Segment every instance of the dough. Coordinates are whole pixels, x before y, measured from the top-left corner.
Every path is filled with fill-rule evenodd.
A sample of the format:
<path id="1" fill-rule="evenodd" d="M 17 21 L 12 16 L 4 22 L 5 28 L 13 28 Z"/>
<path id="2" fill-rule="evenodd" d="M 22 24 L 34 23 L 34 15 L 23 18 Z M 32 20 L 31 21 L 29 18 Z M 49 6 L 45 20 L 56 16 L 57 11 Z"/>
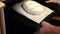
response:
<path id="1" fill-rule="evenodd" d="M 27 13 L 35 15 L 39 15 L 43 13 L 44 11 L 44 9 L 42 5 L 34 1 L 26 1 L 23 5 L 23 6 Z"/>

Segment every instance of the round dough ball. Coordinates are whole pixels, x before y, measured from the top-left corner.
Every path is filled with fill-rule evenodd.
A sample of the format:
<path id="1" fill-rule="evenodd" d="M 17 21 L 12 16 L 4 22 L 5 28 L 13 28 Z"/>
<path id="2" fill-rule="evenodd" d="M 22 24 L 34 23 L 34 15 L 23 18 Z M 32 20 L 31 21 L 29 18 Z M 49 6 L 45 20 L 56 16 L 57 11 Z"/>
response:
<path id="1" fill-rule="evenodd" d="M 44 11 L 44 9 L 42 5 L 34 1 L 28 1 L 24 2 L 23 6 L 26 12 L 30 14 L 37 15 L 39 15 L 43 13 Z"/>

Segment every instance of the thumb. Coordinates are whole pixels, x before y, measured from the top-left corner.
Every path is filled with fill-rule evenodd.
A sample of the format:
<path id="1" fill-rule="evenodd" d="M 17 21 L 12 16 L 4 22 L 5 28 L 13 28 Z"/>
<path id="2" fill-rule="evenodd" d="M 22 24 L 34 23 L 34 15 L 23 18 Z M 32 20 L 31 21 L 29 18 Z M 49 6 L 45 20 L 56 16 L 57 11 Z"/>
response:
<path id="1" fill-rule="evenodd" d="M 51 0 L 48 0 L 44 2 L 49 3 L 54 2 Z"/>

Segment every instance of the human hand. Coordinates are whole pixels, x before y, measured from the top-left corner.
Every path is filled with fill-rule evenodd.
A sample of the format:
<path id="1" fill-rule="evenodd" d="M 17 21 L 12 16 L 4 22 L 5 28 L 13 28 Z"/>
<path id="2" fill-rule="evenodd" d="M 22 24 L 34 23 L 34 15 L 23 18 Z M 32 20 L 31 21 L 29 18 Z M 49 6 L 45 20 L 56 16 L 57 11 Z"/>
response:
<path id="1" fill-rule="evenodd" d="M 42 28 L 40 30 L 41 33 L 44 34 L 60 34 L 60 27 L 55 26 L 50 24 L 47 22 L 43 21 L 42 24 Z"/>
<path id="2" fill-rule="evenodd" d="M 47 3 L 51 3 L 51 2 L 60 4 L 60 0 L 48 0 L 44 1 Z"/>
<path id="3" fill-rule="evenodd" d="M 6 6 L 5 5 L 3 2 L 0 2 L 0 9 Z"/>

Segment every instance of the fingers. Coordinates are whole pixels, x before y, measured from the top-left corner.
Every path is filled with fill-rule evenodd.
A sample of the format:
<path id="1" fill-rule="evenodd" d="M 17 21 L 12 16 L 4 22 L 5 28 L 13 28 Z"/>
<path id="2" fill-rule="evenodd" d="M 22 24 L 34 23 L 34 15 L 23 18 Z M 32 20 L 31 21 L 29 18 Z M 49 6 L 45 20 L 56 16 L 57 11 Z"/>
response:
<path id="1" fill-rule="evenodd" d="M 60 27 L 54 26 L 50 24 L 47 22 L 43 21 L 42 23 L 42 27 L 40 28 L 40 32 L 44 34 L 49 33 L 49 32 L 52 33 L 57 34 L 55 33 L 60 34 Z"/>
<path id="2" fill-rule="evenodd" d="M 48 1 L 44 1 L 47 3 L 51 3 L 53 1 L 50 0 Z"/>
<path id="3" fill-rule="evenodd" d="M 53 34 L 55 33 L 53 29 L 52 25 L 47 22 L 43 21 L 42 23 L 42 27 L 40 28 L 40 32 L 43 34 L 50 34 L 48 33 Z"/>
<path id="4" fill-rule="evenodd" d="M 43 33 L 51 32 L 52 30 L 52 28 L 48 22 L 43 21 L 42 24 L 42 28 L 41 26 L 40 32 Z"/>
<path id="5" fill-rule="evenodd" d="M 60 21 L 60 16 L 55 16 L 57 17 L 53 17 L 53 19 L 58 20 Z"/>
<path id="6" fill-rule="evenodd" d="M 53 2 L 53 0 L 49 0 L 44 2 L 49 3 Z"/>
<path id="7" fill-rule="evenodd" d="M 49 22 L 44 21 L 43 20 L 42 25 L 47 26 L 47 25 L 50 26 L 52 25 L 48 23 Z"/>
<path id="8" fill-rule="evenodd" d="M 44 1 L 47 3 L 51 3 L 51 2 L 60 4 L 60 0 L 48 0 Z"/>

